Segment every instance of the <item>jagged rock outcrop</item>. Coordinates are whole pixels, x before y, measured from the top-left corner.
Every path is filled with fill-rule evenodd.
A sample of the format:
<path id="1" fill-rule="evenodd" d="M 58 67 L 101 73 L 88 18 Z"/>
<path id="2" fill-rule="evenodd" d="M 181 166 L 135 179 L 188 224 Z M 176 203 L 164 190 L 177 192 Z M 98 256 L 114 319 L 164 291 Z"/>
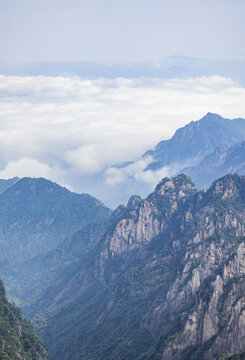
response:
<path id="1" fill-rule="evenodd" d="M 208 191 L 197 192 L 191 180 L 186 175 L 180 175 L 174 178 L 165 178 L 157 186 L 154 192 L 144 200 L 137 197 L 131 198 L 127 208 L 121 209 L 100 242 L 83 264 L 78 264 L 67 270 L 65 279 L 59 279 L 56 286 L 39 299 L 40 315 L 35 318 L 36 327 L 50 349 L 53 359 L 59 359 L 62 354 L 64 360 L 79 355 L 81 359 L 113 359 L 216 360 L 227 354 L 244 352 L 245 348 L 245 215 L 245 178 L 237 175 L 228 175 L 214 182 Z M 69 319 L 79 319 L 75 324 Z M 64 324 L 70 331 L 64 332 Z M 47 313 L 41 311 L 48 307 Z"/>

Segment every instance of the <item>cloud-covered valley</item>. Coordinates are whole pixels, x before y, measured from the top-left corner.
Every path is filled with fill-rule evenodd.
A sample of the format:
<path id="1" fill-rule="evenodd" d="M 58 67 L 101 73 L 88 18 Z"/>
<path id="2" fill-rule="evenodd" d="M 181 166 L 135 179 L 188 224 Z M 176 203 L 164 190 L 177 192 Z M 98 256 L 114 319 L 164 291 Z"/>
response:
<path id="1" fill-rule="evenodd" d="M 182 79 L 137 78 L 97 79 L 92 80 L 75 77 L 60 77 L 30 76 L 22 77 L 1 75 L 0 80 L 0 178 L 7 178 L 15 176 L 42 176 L 67 186 L 75 191 L 91 193 L 113 206 L 111 198 L 120 185 L 122 191 L 126 191 L 125 197 L 121 194 L 122 199 L 137 190 L 133 186 L 133 178 L 151 188 L 162 176 L 166 176 L 171 169 L 165 169 L 156 173 L 143 171 L 149 159 L 145 158 L 122 168 L 113 165 L 139 159 L 146 149 L 153 148 L 158 141 L 171 137 L 176 129 L 193 120 L 198 120 L 208 112 L 214 112 L 228 118 L 245 117 L 245 89 L 231 79 L 216 76 Z M 127 190 L 122 187 L 123 183 L 128 183 Z"/>

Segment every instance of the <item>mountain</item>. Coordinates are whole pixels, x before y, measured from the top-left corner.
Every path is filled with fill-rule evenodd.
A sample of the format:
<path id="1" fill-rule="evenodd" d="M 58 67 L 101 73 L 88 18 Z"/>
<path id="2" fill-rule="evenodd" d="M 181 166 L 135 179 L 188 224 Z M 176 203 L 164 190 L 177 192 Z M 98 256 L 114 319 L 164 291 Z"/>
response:
<path id="1" fill-rule="evenodd" d="M 2 179 L 0 179 L 0 194 L 1 194 L 6 190 L 12 186 L 20 180 L 18 177 L 14 177 L 14 178 L 6 180 Z"/>
<path id="2" fill-rule="evenodd" d="M 76 194 L 54 183 L 43 178 L 23 178 L 16 183 L 0 195 L 0 239 L 1 249 L 0 260 L 2 263 L 17 263 L 45 252 L 54 248 L 70 234 L 77 231 L 87 224 L 98 221 L 106 221 L 111 214 L 111 210 L 107 208 L 98 200 L 87 194 Z"/>
<path id="3" fill-rule="evenodd" d="M 115 208 L 119 203 L 126 204 L 129 197 L 136 193 L 143 197 L 147 196 L 164 176 L 174 176 L 180 172 L 185 167 L 195 166 L 201 162 L 205 156 L 212 153 L 218 146 L 223 145 L 229 147 L 237 143 L 245 140 L 245 120 L 241 118 L 231 120 L 214 113 L 207 113 L 203 118 L 197 121 L 192 121 L 185 126 L 177 130 L 171 139 L 161 141 L 153 150 L 149 150 L 136 160 L 122 164 L 117 164 L 96 177 L 96 181 L 92 175 L 85 181 L 91 193 L 95 187 L 98 197 L 100 193 Z"/>
<path id="4" fill-rule="evenodd" d="M 230 147 L 221 145 L 215 149 L 212 153 L 208 154 L 198 165 L 191 167 L 184 168 L 181 172 L 186 174 L 192 178 L 198 188 L 206 188 L 217 178 L 223 176 L 228 173 L 236 173 L 241 175 L 245 175 L 245 142 L 240 142 Z"/>
<path id="5" fill-rule="evenodd" d="M 8 286 L 8 293 L 11 299 L 13 300 L 21 306 L 23 310 L 28 306 L 31 306 L 45 290 L 56 282 L 59 274 L 66 270 L 67 266 L 78 261 L 81 263 L 82 259 L 95 247 L 106 230 L 108 225 L 107 221 L 99 223 L 91 223 L 82 227 L 80 230 L 68 236 L 55 248 L 49 251 L 47 251 L 20 263 L 2 270 L 3 275 Z"/>
<path id="6" fill-rule="evenodd" d="M 243 353 L 245 349 L 245 316 L 244 312 L 245 300 L 245 177 L 234 175 L 228 175 L 215 181 L 207 191 L 197 191 L 189 177 L 180 175 L 174 178 L 165 178 L 157 186 L 154 192 L 144 200 L 137 196 L 133 196 L 128 203 L 127 208 L 120 208 L 116 217 L 98 244 L 83 261 L 69 264 L 56 280 L 34 304 L 36 314 L 33 319 L 37 331 L 50 351 L 51 359 L 121 359 L 214 360 L 230 354 Z"/>
<path id="7" fill-rule="evenodd" d="M 36 336 L 33 331 L 32 327 L 29 322 L 24 319 L 23 318 L 18 308 L 8 302 L 7 297 L 6 299 L 5 289 L 2 281 L 0 280 L 0 352 L 0 359 L 7 360 L 12 360 L 16 359 L 23 360 L 48 360 L 48 353 Z"/>
<path id="8" fill-rule="evenodd" d="M 234 119 L 232 120 L 224 118 L 217 114 L 209 113 L 198 121 L 193 121 L 182 128 L 178 129 L 171 139 L 162 141 L 158 144 L 154 150 L 150 150 L 145 153 L 143 157 L 151 156 L 153 161 L 146 167 L 145 171 L 150 170 L 157 170 L 165 166 L 174 164 L 178 166 L 185 164 L 194 164 L 200 161 L 203 157 L 212 152 L 220 145 L 230 146 L 245 139 L 245 120 L 241 118 Z"/>
<path id="9" fill-rule="evenodd" d="M 0 195 L 0 242 L 1 246 L 0 263 L 0 271 L 6 285 L 10 299 L 23 308 L 26 304 L 31 305 L 47 286 L 51 285 L 65 265 L 82 259 L 97 243 L 105 231 L 112 211 L 107 208 L 98 200 L 87 194 L 76 194 L 52 182 L 42 178 L 23 178 Z"/>

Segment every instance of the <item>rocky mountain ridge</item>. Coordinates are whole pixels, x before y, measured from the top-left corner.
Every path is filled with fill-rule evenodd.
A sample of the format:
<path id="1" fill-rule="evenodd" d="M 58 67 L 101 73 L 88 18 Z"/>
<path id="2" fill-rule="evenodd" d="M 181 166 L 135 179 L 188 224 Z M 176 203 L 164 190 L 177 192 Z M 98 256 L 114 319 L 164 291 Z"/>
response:
<path id="1" fill-rule="evenodd" d="M 79 355 L 81 359 L 124 359 L 128 358 L 141 359 L 187 360 L 218 359 L 228 353 L 243 352 L 245 340 L 244 327 L 245 246 L 244 242 L 245 230 L 245 178 L 237 175 L 228 175 L 214 182 L 209 190 L 197 192 L 194 185 L 188 177 L 181 175 L 174 178 L 166 178 L 161 181 L 154 192 L 144 200 L 137 197 L 131 198 L 126 209 L 121 207 L 118 217 L 112 224 L 85 262 L 66 268 L 66 279 L 62 278 L 39 299 L 35 309 L 38 314 L 34 320 L 38 332 L 44 340 L 50 351 L 53 359 L 58 359 L 62 355 L 65 360 Z"/>
<path id="2" fill-rule="evenodd" d="M 165 166 L 183 164 L 196 164 L 202 160 L 207 155 L 215 150 L 220 145 L 230 146 L 245 139 L 245 120 L 241 118 L 231 120 L 214 113 L 207 113 L 203 118 L 198 121 L 193 121 L 181 128 L 179 128 L 171 139 L 162 141 L 156 146 L 154 150 L 150 150 L 145 153 L 143 157 L 152 156 L 152 162 L 146 167 L 145 171 L 150 170 L 157 170 Z"/>

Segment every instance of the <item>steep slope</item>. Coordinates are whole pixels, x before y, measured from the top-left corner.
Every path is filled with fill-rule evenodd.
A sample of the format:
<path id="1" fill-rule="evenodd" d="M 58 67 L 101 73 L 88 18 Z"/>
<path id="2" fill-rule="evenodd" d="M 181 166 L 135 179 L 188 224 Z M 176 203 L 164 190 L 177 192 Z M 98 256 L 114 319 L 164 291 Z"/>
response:
<path id="1" fill-rule="evenodd" d="M 245 178 L 237 175 L 228 175 L 216 181 L 208 191 L 196 192 L 194 185 L 188 177 L 181 175 L 175 178 L 166 178 L 159 183 L 155 190 L 145 201 L 136 196 L 131 198 L 126 209 L 121 209 L 120 214 L 87 260 L 67 267 L 65 271 L 37 302 L 34 310 L 40 313 L 34 319 L 36 328 L 50 350 L 52 359 L 109 359 L 122 359 L 207 360 L 218 359 L 228 353 L 242 353 L 245 349 L 245 315 L 244 311 L 245 299 L 244 293 L 245 285 Z"/>
<path id="2" fill-rule="evenodd" d="M 42 178 L 23 178 L 10 188 L 0 195 L 0 236 L 1 250 L 0 260 L 15 263 L 32 257 L 55 247 L 68 235 L 77 231 L 83 226 L 91 222 L 104 221 L 109 218 L 111 211 L 100 202 L 91 196 L 86 194 L 76 194 L 52 182 Z"/>
<path id="3" fill-rule="evenodd" d="M 12 186 L 20 180 L 18 177 L 14 177 L 14 178 L 6 180 L 2 179 L 0 179 L 0 194 L 1 194 L 6 190 Z"/>
<path id="4" fill-rule="evenodd" d="M 161 141 L 154 150 L 147 151 L 144 156 L 152 156 L 152 162 L 147 166 L 146 170 L 157 170 L 167 165 L 174 164 L 192 164 L 200 161 L 206 155 L 214 151 L 215 148 L 222 144 L 225 145 L 230 146 L 240 141 L 245 140 L 245 120 L 240 118 L 232 120 L 224 118 L 217 114 L 209 113 L 200 120 L 195 122 L 193 121 L 182 128 L 178 129 L 170 140 Z"/>
<path id="5" fill-rule="evenodd" d="M 23 319 L 21 315 L 19 310 L 13 305 L 9 303 L 6 297 L 4 286 L 2 281 L 0 279 L 0 358 L 7 360 L 48 360 L 48 353 L 44 348 L 41 343 L 35 335 L 31 326 L 27 321 Z"/>
<path id="6" fill-rule="evenodd" d="M 5 280 L 8 286 L 8 293 L 11 299 L 15 301 L 23 309 L 27 306 L 32 304 L 44 292 L 47 287 L 51 286 L 55 283 L 59 273 L 66 269 L 67 265 L 78 261 L 81 262 L 84 257 L 95 247 L 106 230 L 108 226 L 108 222 L 104 222 L 102 223 L 93 223 L 86 225 L 81 229 L 73 234 L 69 235 L 66 239 L 61 242 L 56 248 L 36 256 L 21 263 L 8 268 L 3 272 Z"/>
<path id="7" fill-rule="evenodd" d="M 228 173 L 236 173 L 240 175 L 245 175 L 245 142 L 240 142 L 230 147 L 222 145 L 216 148 L 212 153 L 208 155 L 197 165 L 192 167 L 184 168 L 181 172 L 186 174 L 192 178 L 198 188 L 205 188 L 209 187 L 212 182 L 217 178 L 223 176 Z"/>

